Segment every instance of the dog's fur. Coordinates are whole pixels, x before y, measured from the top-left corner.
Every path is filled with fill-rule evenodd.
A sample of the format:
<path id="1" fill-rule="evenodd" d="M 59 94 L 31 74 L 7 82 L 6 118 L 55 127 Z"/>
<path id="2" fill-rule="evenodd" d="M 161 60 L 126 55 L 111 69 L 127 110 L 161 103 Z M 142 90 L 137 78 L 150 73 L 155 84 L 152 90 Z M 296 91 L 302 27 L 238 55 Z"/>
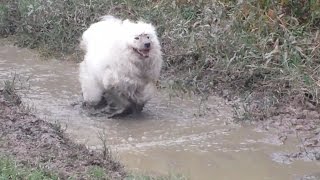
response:
<path id="1" fill-rule="evenodd" d="M 159 79 L 162 62 L 161 47 L 155 29 L 152 25 L 140 21 L 135 23 L 129 20 L 121 20 L 112 16 L 104 16 L 101 21 L 93 24 L 83 33 L 82 40 L 80 46 L 86 52 L 84 60 L 80 65 L 80 75 L 79 77 L 81 85 L 83 97 L 85 102 L 93 106 L 98 104 L 107 93 L 116 94 L 120 97 L 124 97 L 128 101 L 122 105 L 133 103 L 143 106 L 152 96 L 154 88 L 154 83 Z M 150 42 L 150 47 L 146 49 L 147 45 Z"/>

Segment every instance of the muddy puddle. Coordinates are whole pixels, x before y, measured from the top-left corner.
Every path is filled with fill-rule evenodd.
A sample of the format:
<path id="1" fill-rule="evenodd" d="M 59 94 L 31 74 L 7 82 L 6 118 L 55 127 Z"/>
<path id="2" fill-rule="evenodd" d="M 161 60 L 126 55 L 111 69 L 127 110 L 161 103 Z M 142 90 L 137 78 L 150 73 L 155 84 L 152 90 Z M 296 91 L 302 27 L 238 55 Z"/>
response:
<path id="1" fill-rule="evenodd" d="M 180 173 L 194 180 L 229 179 L 243 179 L 247 180 L 268 179 L 272 180 L 299 179 L 305 176 L 313 176 L 320 177 L 320 162 L 304 161 L 295 161 L 287 163 L 276 157 L 278 153 L 296 151 L 298 140 L 292 137 L 283 143 L 271 133 L 260 131 L 252 127 L 244 127 L 232 123 L 232 107 L 220 97 L 210 97 L 206 103 L 202 104 L 199 98 L 186 96 L 182 97 L 170 97 L 169 92 L 161 91 L 156 96 L 146 107 L 141 115 L 128 117 L 120 119 L 109 119 L 102 117 L 89 117 L 81 113 L 78 109 L 74 109 L 70 104 L 79 99 L 80 93 L 80 88 L 78 80 L 78 65 L 72 62 L 62 62 L 55 60 L 46 61 L 40 59 L 37 54 L 29 50 L 16 48 L 2 43 L 0 47 L 0 81 L 6 80 L 16 73 L 23 79 L 30 79 L 26 90 L 22 90 L 23 100 L 35 109 L 37 115 L 51 122 L 58 122 L 67 127 L 67 132 L 76 142 L 83 143 L 94 149 L 102 149 L 101 135 L 105 137 L 107 144 L 128 170 L 157 174 Z"/>

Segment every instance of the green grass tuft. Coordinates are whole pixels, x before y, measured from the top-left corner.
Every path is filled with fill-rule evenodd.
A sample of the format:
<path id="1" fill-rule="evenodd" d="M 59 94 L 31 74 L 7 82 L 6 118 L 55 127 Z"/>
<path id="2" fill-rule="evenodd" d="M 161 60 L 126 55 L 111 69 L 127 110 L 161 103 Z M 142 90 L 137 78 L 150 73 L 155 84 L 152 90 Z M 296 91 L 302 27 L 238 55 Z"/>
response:
<path id="1" fill-rule="evenodd" d="M 96 180 L 107 179 L 107 176 L 104 170 L 103 168 L 102 170 L 102 168 L 98 166 L 93 166 L 95 167 L 90 168 L 89 173 L 91 178 Z"/>
<path id="2" fill-rule="evenodd" d="M 17 164 L 11 159 L 7 157 L 1 156 L 0 157 L 0 179 L 18 179 L 37 180 L 57 180 L 58 178 L 57 176 L 52 173 L 49 173 L 43 170 L 39 169 L 34 169 L 22 167 Z"/>

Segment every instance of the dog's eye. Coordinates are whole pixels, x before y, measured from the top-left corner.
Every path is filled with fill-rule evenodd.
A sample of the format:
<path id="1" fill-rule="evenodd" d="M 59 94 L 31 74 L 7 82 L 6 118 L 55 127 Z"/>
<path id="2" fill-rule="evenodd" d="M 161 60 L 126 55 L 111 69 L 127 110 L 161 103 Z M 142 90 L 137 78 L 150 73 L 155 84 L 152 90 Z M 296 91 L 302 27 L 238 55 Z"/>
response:
<path id="1" fill-rule="evenodd" d="M 136 37 L 133 39 L 138 40 L 139 40 L 139 37 Z"/>
<path id="2" fill-rule="evenodd" d="M 151 37 L 147 36 L 148 39 Z"/>

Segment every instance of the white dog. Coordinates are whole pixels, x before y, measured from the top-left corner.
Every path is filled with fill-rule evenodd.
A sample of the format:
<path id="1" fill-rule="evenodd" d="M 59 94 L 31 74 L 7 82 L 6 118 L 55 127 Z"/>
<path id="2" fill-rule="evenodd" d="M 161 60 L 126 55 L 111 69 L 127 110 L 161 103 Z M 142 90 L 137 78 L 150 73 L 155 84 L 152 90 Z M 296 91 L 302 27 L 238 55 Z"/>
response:
<path id="1" fill-rule="evenodd" d="M 129 20 L 123 21 L 112 16 L 104 16 L 101 21 L 93 24 L 82 35 L 81 47 L 86 52 L 84 60 L 80 65 L 80 81 L 84 100 L 88 105 L 96 106 L 105 96 L 118 96 L 127 100 L 120 106 L 128 106 L 132 103 L 142 106 L 151 98 L 154 90 L 154 83 L 159 79 L 162 62 L 161 46 L 157 37 L 155 29 L 152 25 L 140 21 L 136 23 Z"/>

